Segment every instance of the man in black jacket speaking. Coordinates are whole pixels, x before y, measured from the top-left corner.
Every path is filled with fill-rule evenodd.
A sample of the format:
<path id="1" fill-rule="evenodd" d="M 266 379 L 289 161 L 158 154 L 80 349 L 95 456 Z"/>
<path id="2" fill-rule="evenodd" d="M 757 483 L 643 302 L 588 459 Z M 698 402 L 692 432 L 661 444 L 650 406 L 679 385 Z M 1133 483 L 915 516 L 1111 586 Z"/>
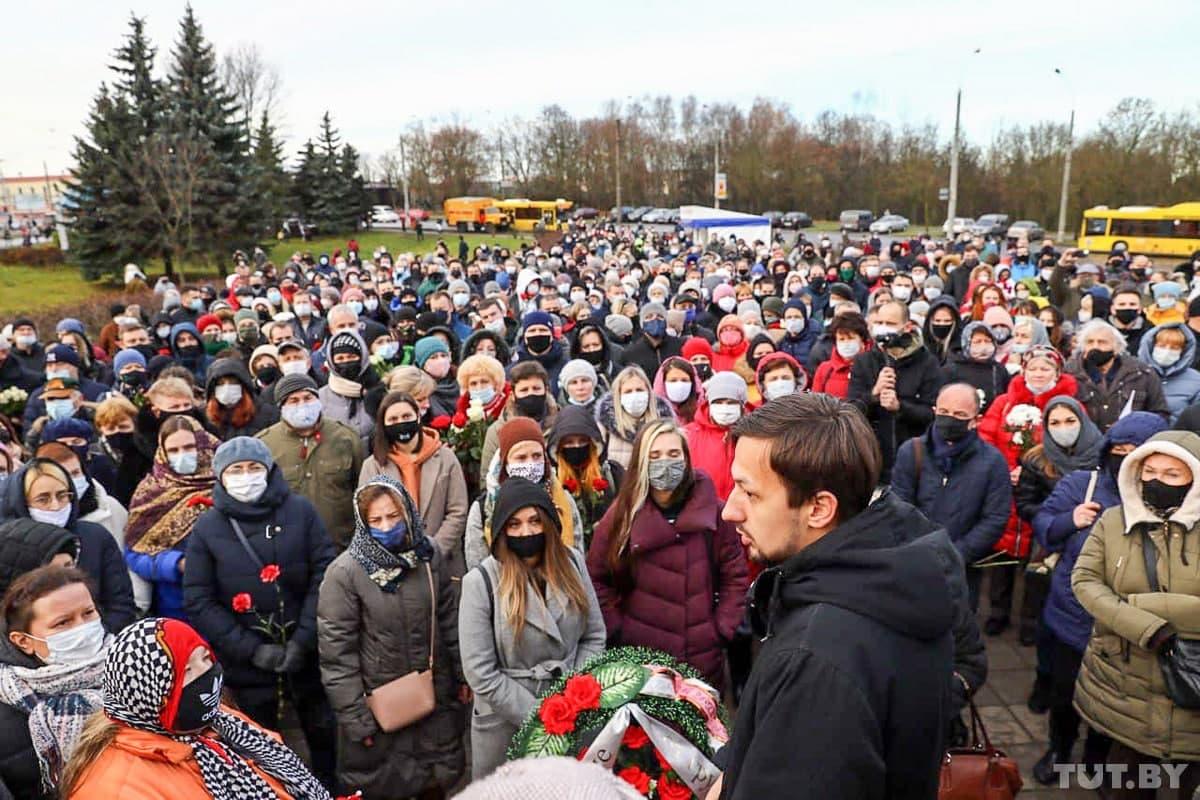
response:
<path id="1" fill-rule="evenodd" d="M 951 701 L 956 611 L 962 600 L 948 578 L 963 569 L 943 530 L 916 537 L 901 528 L 912 524 L 912 509 L 888 496 L 871 503 L 880 472 L 880 452 L 870 427 L 857 409 L 825 395 L 792 395 L 767 404 L 735 426 L 734 488 L 722 516 L 735 524 L 753 559 L 769 564 L 752 589 L 751 621 L 764 644 L 743 695 L 732 738 L 719 759 L 725 766 L 721 799 L 742 800 L 783 797 L 846 798 L 934 798 Z"/>

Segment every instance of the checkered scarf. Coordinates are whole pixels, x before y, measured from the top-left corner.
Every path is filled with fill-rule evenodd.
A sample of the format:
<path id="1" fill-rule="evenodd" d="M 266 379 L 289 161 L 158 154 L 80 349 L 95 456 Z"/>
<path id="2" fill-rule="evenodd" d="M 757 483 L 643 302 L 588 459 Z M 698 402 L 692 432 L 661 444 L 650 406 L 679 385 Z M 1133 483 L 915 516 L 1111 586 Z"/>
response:
<path id="1" fill-rule="evenodd" d="M 166 728 L 174 721 L 184 664 L 195 647 L 207 644 L 184 622 L 159 618 L 149 618 L 132 624 L 118 635 L 109 650 L 103 681 L 104 711 L 111 718 L 137 729 L 150 731 L 191 745 L 207 790 L 215 800 L 277 800 L 277 796 L 268 783 L 251 767 L 250 761 L 283 784 L 288 793 L 298 800 L 330 800 L 330 795 L 293 752 L 257 726 L 221 710 L 210 725 L 219 737 L 174 733 Z"/>
<path id="2" fill-rule="evenodd" d="M 433 545 L 427 537 L 416 505 L 401 483 L 386 475 L 379 475 L 357 490 L 354 497 L 355 531 L 348 549 L 352 558 L 362 567 L 370 579 L 386 592 L 393 593 L 406 572 L 424 562 L 430 561 L 434 554 Z M 372 485 L 382 485 L 393 491 L 403 506 L 408 523 L 408 535 L 401 547 L 395 553 L 386 548 L 371 536 L 366 522 L 360 513 L 358 499 L 360 493 Z"/>

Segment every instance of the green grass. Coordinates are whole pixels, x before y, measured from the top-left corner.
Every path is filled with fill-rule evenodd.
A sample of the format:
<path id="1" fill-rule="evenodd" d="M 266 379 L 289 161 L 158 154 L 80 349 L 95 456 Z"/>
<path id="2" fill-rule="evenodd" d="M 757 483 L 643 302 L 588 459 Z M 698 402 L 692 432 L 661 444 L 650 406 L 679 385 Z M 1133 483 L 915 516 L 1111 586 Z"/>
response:
<path id="1" fill-rule="evenodd" d="M 377 246 L 385 246 L 394 255 L 402 253 L 424 254 L 434 251 L 439 238 L 445 241 L 452 256 L 456 257 L 458 253 L 458 233 L 450 230 L 440 234 L 427 233 L 422 241 L 418 241 L 415 234 L 395 231 L 360 231 L 355 237 L 364 258 L 371 258 Z M 287 239 L 276 243 L 267 250 L 269 259 L 278 265 L 284 263 L 296 252 L 310 252 L 315 256 L 324 253 L 331 254 L 337 248 L 344 252 L 350 236 L 337 236 L 319 237 L 308 242 L 298 239 Z M 514 249 L 526 242 L 532 241 L 532 237 L 520 235 L 502 234 L 466 233 L 465 238 L 472 249 L 482 243 Z"/>
<path id="2" fill-rule="evenodd" d="M 104 284 L 85 281 L 76 266 L 39 267 L 0 266 L 0 316 L 32 312 L 79 302 L 107 288 Z"/>

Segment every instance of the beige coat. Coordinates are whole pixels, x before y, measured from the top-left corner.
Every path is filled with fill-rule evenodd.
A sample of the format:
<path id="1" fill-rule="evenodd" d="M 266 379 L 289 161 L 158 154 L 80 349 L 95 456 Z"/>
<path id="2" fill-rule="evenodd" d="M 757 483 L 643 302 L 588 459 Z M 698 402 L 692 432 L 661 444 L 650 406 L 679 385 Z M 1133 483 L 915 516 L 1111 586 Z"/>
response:
<path id="1" fill-rule="evenodd" d="M 1072 588 L 1082 605 L 1096 620 L 1085 652 L 1075 692 L 1075 706 L 1090 725 L 1143 754 L 1171 760 L 1200 761 L 1200 711 L 1178 708 L 1167 695 L 1157 654 L 1146 648 L 1163 624 L 1171 623 L 1181 638 L 1200 639 L 1200 437 L 1188 432 L 1170 431 L 1158 434 L 1125 458 L 1118 481 L 1122 504 L 1106 511 L 1092 528 L 1072 572 Z M 1181 507 L 1164 523 L 1141 501 L 1139 472 L 1146 457 L 1158 451 L 1182 459 L 1192 469 L 1194 484 Z M 1143 537 L 1148 535 L 1157 551 L 1158 592 L 1151 591 L 1142 548 Z"/>
<path id="2" fill-rule="evenodd" d="M 456 583 L 466 571 L 463 550 L 463 539 L 467 524 L 468 508 L 468 493 L 461 465 L 451 449 L 443 444 L 420 468 L 419 510 L 427 535 L 437 543 L 446 559 L 450 576 Z M 400 471 L 390 459 L 382 465 L 373 457 L 368 457 L 363 463 L 358 478 L 359 488 L 378 475 L 383 474 L 401 482 Z"/>

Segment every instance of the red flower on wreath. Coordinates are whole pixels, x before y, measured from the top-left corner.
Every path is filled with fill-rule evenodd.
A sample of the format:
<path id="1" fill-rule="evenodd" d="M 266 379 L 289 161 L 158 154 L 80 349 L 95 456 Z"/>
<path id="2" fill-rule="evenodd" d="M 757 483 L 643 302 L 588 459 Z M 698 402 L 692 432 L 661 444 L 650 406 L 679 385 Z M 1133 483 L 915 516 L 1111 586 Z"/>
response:
<path id="1" fill-rule="evenodd" d="M 631 766 L 623 769 L 617 773 L 618 777 L 635 787 L 640 794 L 644 796 L 648 795 L 650 788 L 650 776 L 636 766 Z"/>
<path id="2" fill-rule="evenodd" d="M 592 485 L 595 492 L 602 492 L 608 489 L 610 486 L 609 482 L 602 477 L 598 477 L 593 480 Z"/>
<path id="3" fill-rule="evenodd" d="M 622 745 L 634 750 L 642 748 L 650 743 L 649 738 L 643 729 L 637 724 L 631 724 L 626 730 L 622 739 Z"/>
<path id="4" fill-rule="evenodd" d="M 577 712 L 599 709 L 602 689 L 601 685 L 594 676 L 587 674 L 579 674 L 568 679 L 565 685 L 563 694 L 570 701 Z"/>
<path id="5" fill-rule="evenodd" d="M 574 706 L 568 698 L 562 694 L 554 694 L 544 700 L 538 712 L 538 716 L 548 733 L 552 735 L 561 735 L 570 733 L 574 730 L 577 713 Z"/>
<path id="6" fill-rule="evenodd" d="M 654 750 L 654 755 L 663 772 L 668 772 L 674 769 L 660 751 L 656 747 Z"/>
<path id="7" fill-rule="evenodd" d="M 673 780 L 665 774 L 658 779 L 656 786 L 659 800 L 690 800 L 694 796 L 690 788 L 680 781 Z"/>
<path id="8" fill-rule="evenodd" d="M 233 610 L 237 613 L 244 613 L 250 611 L 253 605 L 251 595 L 248 593 L 243 592 L 235 595 L 232 599 L 231 605 Z"/>
<path id="9" fill-rule="evenodd" d="M 579 488 L 579 484 L 577 480 L 573 478 L 566 478 L 562 483 L 563 487 L 569 492 L 573 493 L 577 492 Z"/>
<path id="10" fill-rule="evenodd" d="M 259 575 L 260 579 L 263 583 L 273 583 L 277 580 L 281 573 L 280 567 L 276 564 L 266 564 L 261 570 Z"/>

